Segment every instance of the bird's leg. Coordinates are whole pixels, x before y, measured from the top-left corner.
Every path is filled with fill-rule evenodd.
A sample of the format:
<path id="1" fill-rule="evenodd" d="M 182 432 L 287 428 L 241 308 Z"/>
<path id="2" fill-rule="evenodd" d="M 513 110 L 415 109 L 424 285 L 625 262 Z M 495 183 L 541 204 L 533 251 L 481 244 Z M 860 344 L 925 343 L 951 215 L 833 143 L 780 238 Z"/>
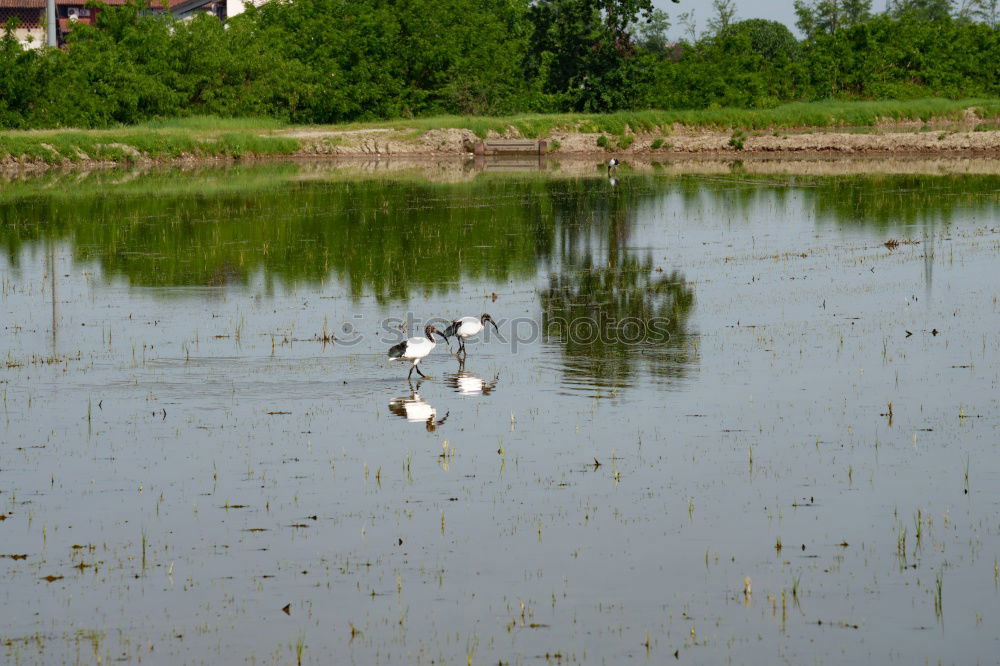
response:
<path id="1" fill-rule="evenodd" d="M 414 365 L 413 367 L 421 377 L 426 378 L 427 376 L 422 373 L 417 365 Z"/>
<path id="2" fill-rule="evenodd" d="M 416 367 L 416 365 L 412 365 L 410 370 L 408 374 L 408 381 L 411 379 L 413 371 Z"/>

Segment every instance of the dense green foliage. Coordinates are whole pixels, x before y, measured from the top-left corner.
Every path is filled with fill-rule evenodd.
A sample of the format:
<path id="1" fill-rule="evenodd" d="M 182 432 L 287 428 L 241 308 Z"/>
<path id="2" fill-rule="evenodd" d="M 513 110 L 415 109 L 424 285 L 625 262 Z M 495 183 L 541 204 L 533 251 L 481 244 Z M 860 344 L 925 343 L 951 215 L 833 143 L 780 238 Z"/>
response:
<path id="1" fill-rule="evenodd" d="M 62 49 L 25 50 L 8 30 L 0 41 L 0 128 L 110 127 L 199 114 L 226 117 L 255 116 L 297 123 L 335 123 L 446 114 L 495 116 L 542 112 L 720 108 L 768 109 L 792 101 L 1000 96 L 1000 33 L 996 25 L 996 3 L 989 0 L 955 3 L 950 0 L 893 0 L 884 14 L 872 13 L 870 0 L 794 0 L 803 41 L 783 25 L 762 19 L 736 20 L 731 2 L 716 2 L 709 32 L 671 45 L 665 38 L 670 18 L 647 0 L 274 0 L 221 23 L 207 14 L 183 21 L 148 12 L 140 3 L 100 9 L 94 25 L 76 24 Z"/>

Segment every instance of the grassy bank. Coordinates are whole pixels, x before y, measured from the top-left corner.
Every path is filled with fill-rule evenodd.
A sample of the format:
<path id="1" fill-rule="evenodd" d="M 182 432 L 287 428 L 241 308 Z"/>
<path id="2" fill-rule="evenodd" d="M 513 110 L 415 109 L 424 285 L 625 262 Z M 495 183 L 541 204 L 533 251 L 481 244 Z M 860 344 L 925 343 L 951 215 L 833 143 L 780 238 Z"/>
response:
<path id="1" fill-rule="evenodd" d="M 156 121 L 116 130 L 65 130 L 0 132 L 0 162 L 51 164 L 95 162 L 127 163 L 145 160 L 205 159 L 292 155 L 304 151 L 301 139 L 283 135 L 282 130 L 316 130 L 331 133 L 365 130 L 392 130 L 397 148 L 411 140 L 413 153 L 422 152 L 418 141 L 425 132 L 441 129 L 466 129 L 483 138 L 492 131 L 502 133 L 513 127 L 524 137 L 537 138 L 559 133 L 601 133 L 619 137 L 618 147 L 627 148 L 628 133 L 666 136 L 678 125 L 694 130 L 745 131 L 854 128 L 876 127 L 887 122 L 947 123 L 967 120 L 966 111 L 972 108 L 981 122 L 1000 119 L 1000 99 L 974 99 L 952 100 L 935 98 L 909 101 L 792 103 L 769 109 L 752 110 L 727 108 L 686 111 L 645 111 L 602 114 L 553 114 L 500 117 L 470 117 L 448 116 L 305 128 L 285 126 L 275 120 L 255 118 L 225 119 L 204 116 Z M 335 137 L 328 140 L 335 143 L 342 139 Z"/>
<path id="2" fill-rule="evenodd" d="M 259 130 L 238 130 L 227 127 L 238 123 L 215 119 L 201 118 L 199 124 L 216 124 L 213 130 L 180 126 L 168 128 L 141 127 L 116 131 L 33 131 L 0 133 L 0 160 L 53 164 L 96 161 L 122 163 L 144 160 L 235 158 L 253 155 L 291 155 L 299 149 L 299 142 L 292 138 L 263 135 Z"/>
<path id="3" fill-rule="evenodd" d="M 769 109 L 742 109 L 730 108 L 664 111 L 654 110 L 600 114 L 534 114 L 503 117 L 475 117 L 447 116 L 345 125 L 337 127 L 347 130 L 365 127 L 402 129 L 407 128 L 420 132 L 442 128 L 468 129 L 480 137 L 486 137 L 489 131 L 502 132 L 513 125 L 525 138 L 543 137 L 557 131 L 621 134 L 628 128 L 637 133 L 658 132 L 667 133 L 675 123 L 694 129 L 726 130 L 735 129 L 748 130 L 853 127 L 870 127 L 886 121 L 900 122 L 911 121 L 958 121 L 964 118 L 965 109 L 974 108 L 980 118 L 1000 118 L 1000 99 L 968 99 L 956 100 L 930 98 L 904 101 L 831 101 L 786 104 Z"/>

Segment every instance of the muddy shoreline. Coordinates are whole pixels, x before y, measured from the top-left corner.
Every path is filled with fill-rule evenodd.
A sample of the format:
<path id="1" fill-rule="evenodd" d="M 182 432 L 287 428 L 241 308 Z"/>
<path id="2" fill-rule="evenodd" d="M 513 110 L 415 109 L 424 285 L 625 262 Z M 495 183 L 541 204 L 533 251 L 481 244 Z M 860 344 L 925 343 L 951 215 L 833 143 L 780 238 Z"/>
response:
<path id="1" fill-rule="evenodd" d="M 517 159 L 603 160 L 611 156 L 633 162 L 708 160 L 812 159 L 869 158 L 1000 159 L 1000 131 L 974 117 L 967 122 L 934 124 L 912 123 L 886 123 L 876 127 L 820 129 L 801 128 L 766 132 L 716 131 L 676 126 L 666 133 L 628 134 L 615 138 L 605 134 L 558 131 L 546 136 L 547 150 L 544 156 L 526 155 Z M 82 169 L 142 165 L 203 165 L 266 160 L 352 158 L 376 159 L 474 158 L 470 149 L 480 138 L 468 129 L 437 129 L 415 134 L 413 130 L 377 128 L 350 130 L 300 127 L 266 132 L 262 136 L 297 139 L 300 148 L 289 155 L 258 154 L 229 157 L 187 155 L 171 158 L 154 158 L 133 150 L 125 160 L 98 160 L 79 154 L 60 160 L 6 157 L 0 160 L 0 171 L 42 171 L 54 168 Z M 513 127 L 507 132 L 492 138 L 522 138 Z"/>
<path id="2" fill-rule="evenodd" d="M 650 157 L 678 157 L 695 155 L 736 156 L 767 154 L 854 154 L 877 155 L 913 154 L 928 155 L 1000 154 L 1000 130 L 977 130 L 978 124 L 919 126 L 912 128 L 897 125 L 851 131 L 841 130 L 814 131 L 807 128 L 791 131 L 756 132 L 735 134 L 731 131 L 705 131 L 676 127 L 668 134 L 628 134 L 629 144 L 623 147 L 612 139 L 608 148 L 599 147 L 598 141 L 610 138 L 600 133 L 555 132 L 546 137 L 549 155 L 640 155 Z M 369 156 L 471 154 L 469 148 L 480 138 L 468 129 L 431 130 L 417 137 L 391 130 L 356 130 L 348 132 L 313 130 L 295 130 L 278 133 L 302 141 L 298 155 L 365 155 Z M 504 138 L 520 138 L 515 131 L 511 131 Z"/>

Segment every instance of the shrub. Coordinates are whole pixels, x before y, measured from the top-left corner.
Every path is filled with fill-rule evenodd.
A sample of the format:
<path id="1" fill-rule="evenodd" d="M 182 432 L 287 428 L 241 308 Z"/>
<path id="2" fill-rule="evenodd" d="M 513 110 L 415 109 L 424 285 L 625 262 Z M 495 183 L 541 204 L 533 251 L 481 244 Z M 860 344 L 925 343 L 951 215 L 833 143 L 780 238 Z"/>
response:
<path id="1" fill-rule="evenodd" d="M 738 151 L 743 150 L 746 137 L 745 133 L 739 129 L 733 131 L 728 143 L 729 146 Z"/>

